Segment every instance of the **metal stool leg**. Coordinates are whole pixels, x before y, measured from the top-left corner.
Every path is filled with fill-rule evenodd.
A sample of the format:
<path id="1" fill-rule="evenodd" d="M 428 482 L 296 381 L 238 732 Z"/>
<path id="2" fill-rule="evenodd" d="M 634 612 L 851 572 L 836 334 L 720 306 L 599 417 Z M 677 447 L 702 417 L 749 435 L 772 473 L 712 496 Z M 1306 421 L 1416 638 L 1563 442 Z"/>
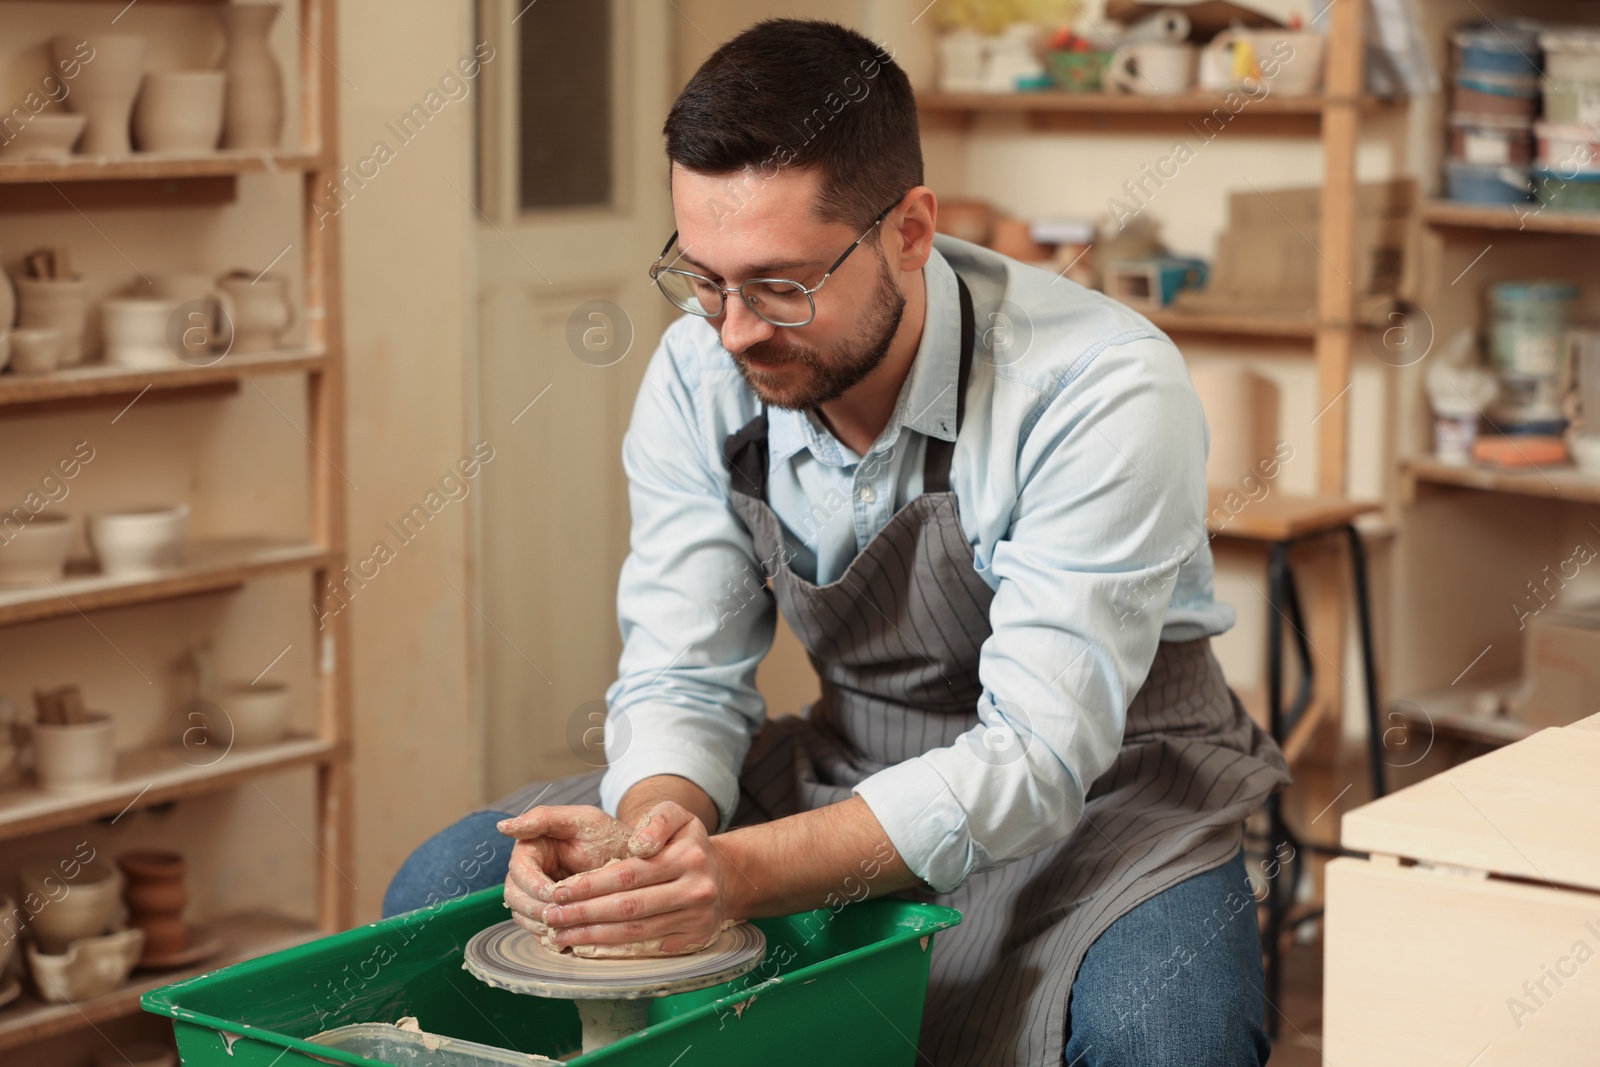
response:
<path id="1" fill-rule="evenodd" d="M 1270 733 L 1280 744 L 1285 735 L 1284 712 L 1282 704 L 1283 664 L 1283 610 L 1292 594 L 1288 566 L 1288 542 L 1275 542 L 1272 547 L 1268 567 L 1269 602 L 1267 684 L 1267 703 Z M 1265 1020 L 1268 1036 L 1275 1040 L 1278 1034 L 1279 1015 L 1275 1008 L 1282 997 L 1282 939 L 1285 917 L 1293 903 L 1299 868 L 1296 861 L 1289 876 L 1281 867 L 1268 885 L 1266 926 L 1263 934 L 1265 953 L 1265 995 L 1268 1002 Z M 1282 793 L 1275 792 L 1268 798 L 1269 846 L 1276 860 L 1281 844 L 1289 842 L 1291 836 L 1284 815 Z"/>
<path id="2" fill-rule="evenodd" d="M 1358 623 L 1362 648 L 1364 682 L 1367 707 L 1369 768 L 1374 798 L 1386 795 L 1383 751 L 1382 710 L 1380 706 L 1376 672 L 1365 549 L 1361 536 L 1354 524 L 1348 524 L 1344 528 L 1348 539 L 1353 581 L 1357 601 Z"/>

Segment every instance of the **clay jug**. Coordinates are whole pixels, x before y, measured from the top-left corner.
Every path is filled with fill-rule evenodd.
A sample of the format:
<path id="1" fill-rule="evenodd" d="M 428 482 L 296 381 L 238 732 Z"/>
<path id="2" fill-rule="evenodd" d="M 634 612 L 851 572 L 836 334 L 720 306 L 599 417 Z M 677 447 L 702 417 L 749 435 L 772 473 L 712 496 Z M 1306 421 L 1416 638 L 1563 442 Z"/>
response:
<path id="1" fill-rule="evenodd" d="M 268 43 L 269 31 L 278 13 L 275 4 L 225 4 L 218 11 L 228 43 L 220 66 L 227 76 L 222 147 L 229 149 L 275 149 L 279 147 L 284 117 L 283 85 L 281 71 Z"/>
<path id="2" fill-rule="evenodd" d="M 188 946 L 188 928 L 182 914 L 188 899 L 183 881 L 186 871 L 186 861 L 180 853 L 150 850 L 131 852 L 121 856 L 116 860 L 126 879 L 123 898 L 129 912 L 129 925 L 145 932 L 146 940 L 142 960 L 154 960 L 182 951 Z"/>

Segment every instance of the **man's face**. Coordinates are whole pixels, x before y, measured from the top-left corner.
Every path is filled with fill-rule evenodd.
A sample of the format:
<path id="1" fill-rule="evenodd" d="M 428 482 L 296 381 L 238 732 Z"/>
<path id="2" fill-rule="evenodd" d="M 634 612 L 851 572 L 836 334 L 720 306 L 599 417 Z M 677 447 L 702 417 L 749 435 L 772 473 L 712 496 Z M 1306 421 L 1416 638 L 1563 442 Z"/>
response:
<path id="1" fill-rule="evenodd" d="M 880 365 L 899 326 L 905 303 L 896 274 L 882 252 L 883 226 L 868 236 L 813 298 L 816 306 L 815 320 L 803 327 L 778 327 L 760 318 L 735 293 L 726 296 L 722 314 L 709 320 L 752 391 L 770 406 L 800 410 L 834 400 Z M 675 266 L 702 274 L 728 289 L 752 278 L 771 277 L 795 281 L 811 289 L 861 232 L 844 223 L 818 223 L 810 213 L 821 180 L 818 174 L 789 168 L 763 179 L 755 169 L 737 175 L 701 175 L 673 164 L 672 195 L 679 232 Z"/>

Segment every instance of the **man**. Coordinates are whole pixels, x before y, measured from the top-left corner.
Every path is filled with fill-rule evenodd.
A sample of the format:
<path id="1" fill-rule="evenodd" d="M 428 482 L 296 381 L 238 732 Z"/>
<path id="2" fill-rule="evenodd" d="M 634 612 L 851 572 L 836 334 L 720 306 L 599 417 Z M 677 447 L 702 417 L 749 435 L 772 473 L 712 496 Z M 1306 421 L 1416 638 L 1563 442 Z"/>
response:
<path id="1" fill-rule="evenodd" d="M 937 199 L 924 184 L 914 98 L 902 70 L 863 37 L 828 22 L 763 21 L 717 50 L 678 97 L 665 125 L 677 232 L 651 270 L 660 290 L 685 314 L 668 329 L 647 370 L 624 445 L 634 530 L 617 597 L 625 648 L 608 703 L 607 770 L 523 789 L 438 835 L 406 862 L 385 903 L 389 913 L 425 904 L 424 889 L 496 829 L 518 841 L 474 866 L 473 889 L 504 875 L 506 902 L 521 925 L 585 954 L 636 941 L 667 954 L 706 944 L 726 922 L 832 906 L 840 897 L 897 893 L 958 908 L 964 922 L 935 937 L 919 1057 L 933 1064 L 1240 1064 L 1266 1059 L 1255 910 L 1241 852 L 1243 819 L 1287 777 L 1282 757 L 1228 690 L 1208 641 L 1233 623 L 1232 609 L 1213 600 L 1206 533 L 1205 420 L 1178 351 L 1150 322 L 1106 297 L 936 231 Z M 753 680 L 781 612 L 810 653 L 823 693 L 803 714 L 769 721 Z"/>

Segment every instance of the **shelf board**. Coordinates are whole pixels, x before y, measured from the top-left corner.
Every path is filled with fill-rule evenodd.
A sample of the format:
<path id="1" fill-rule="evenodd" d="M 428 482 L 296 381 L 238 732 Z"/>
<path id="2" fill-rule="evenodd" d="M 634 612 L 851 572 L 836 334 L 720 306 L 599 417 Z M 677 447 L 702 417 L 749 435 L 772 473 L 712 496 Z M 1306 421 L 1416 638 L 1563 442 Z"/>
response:
<path id="1" fill-rule="evenodd" d="M 344 748 L 334 741 L 313 737 L 292 737 L 276 743 L 229 750 L 219 758 L 208 753 L 182 752 L 163 745 L 118 753 L 116 780 L 82 794 L 48 793 L 32 784 L 0 790 L 0 841 L 24 837 L 44 831 L 220 790 L 253 778 L 333 761 Z"/>
<path id="2" fill-rule="evenodd" d="M 1414 457 L 1401 460 L 1401 470 L 1406 500 L 1414 500 L 1418 483 L 1564 500 L 1581 503 L 1600 504 L 1600 479 L 1584 474 L 1572 465 L 1547 466 L 1534 470 L 1510 469 L 1479 465 L 1459 466 L 1443 463 L 1429 457 Z"/>
<path id="3" fill-rule="evenodd" d="M 95 398 L 135 396 L 147 389 L 158 391 L 180 390 L 231 382 L 255 375 L 322 370 L 326 358 L 321 351 L 300 349 L 242 354 L 230 354 L 209 365 L 195 366 L 183 364 L 170 368 L 138 370 L 102 364 L 74 367 L 39 376 L 0 375 L 0 410 L 8 406 L 49 404 Z"/>
<path id="4" fill-rule="evenodd" d="M 224 949 L 219 955 L 195 967 L 163 971 L 136 971 L 128 985 L 102 996 L 74 1003 L 52 1004 L 40 1001 L 30 991 L 0 1010 L 0 1050 L 14 1048 L 49 1037 L 139 1013 L 141 995 L 151 990 L 233 964 L 314 940 L 321 932 L 307 922 L 269 913 L 255 912 L 217 918 L 206 924 L 224 939 Z"/>
<path id="5" fill-rule="evenodd" d="M 308 570 L 333 563 L 337 554 L 315 544 L 250 537 L 196 541 L 189 545 L 185 564 L 150 576 L 133 577 L 71 572 L 51 585 L 0 588 L 0 626 L 220 591 L 269 574 L 293 570 Z"/>
<path id="6" fill-rule="evenodd" d="M 1193 335 L 1239 336 L 1308 341 L 1315 337 L 1316 322 L 1308 317 L 1265 314 L 1200 312 L 1162 309 L 1140 311 L 1153 323 L 1166 332 Z"/>
<path id="7" fill-rule="evenodd" d="M 999 93 L 954 93 L 935 91 L 922 92 L 917 95 L 920 108 L 930 111 L 979 113 L 1036 112 L 1205 116 L 1224 106 L 1225 93 L 1199 92 L 1168 95 L 1143 95 L 1101 92 L 1041 91 Z M 1245 105 L 1238 115 L 1254 112 L 1284 114 L 1320 115 L 1328 100 L 1321 96 L 1268 96 Z"/>
<path id="8" fill-rule="evenodd" d="M 57 161 L 0 161 L 0 184 L 40 184 L 44 183 L 119 180 L 178 179 L 239 175 L 249 173 L 298 172 L 313 169 L 323 160 L 319 151 L 296 149 L 269 151 L 215 151 L 203 153 L 139 153 L 122 156 L 76 156 Z"/>
<path id="9" fill-rule="evenodd" d="M 1423 204 L 1422 217 L 1430 226 L 1600 236 L 1600 212 L 1586 213 L 1539 210 L 1533 205 L 1519 209 L 1512 205 L 1489 205 L 1437 200 Z"/>

